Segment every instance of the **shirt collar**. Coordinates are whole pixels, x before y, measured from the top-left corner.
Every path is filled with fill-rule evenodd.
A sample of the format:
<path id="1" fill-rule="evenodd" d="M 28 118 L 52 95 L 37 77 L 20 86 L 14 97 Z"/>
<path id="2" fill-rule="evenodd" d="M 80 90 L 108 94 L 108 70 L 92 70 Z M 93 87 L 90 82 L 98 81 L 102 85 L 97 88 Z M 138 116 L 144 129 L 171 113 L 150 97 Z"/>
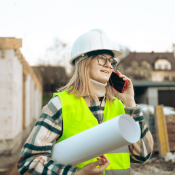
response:
<path id="1" fill-rule="evenodd" d="M 90 84 L 93 95 L 94 95 L 98 97 L 104 97 L 106 93 L 106 90 L 107 82 L 104 84 L 96 81 L 92 79 L 90 79 Z"/>

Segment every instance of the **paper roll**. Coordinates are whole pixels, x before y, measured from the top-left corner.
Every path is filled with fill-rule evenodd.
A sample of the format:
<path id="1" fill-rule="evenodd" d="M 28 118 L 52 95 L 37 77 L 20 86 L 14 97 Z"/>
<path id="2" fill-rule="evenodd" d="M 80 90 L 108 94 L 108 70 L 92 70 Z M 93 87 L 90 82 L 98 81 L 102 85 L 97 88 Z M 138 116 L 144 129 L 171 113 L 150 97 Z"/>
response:
<path id="1" fill-rule="evenodd" d="M 122 115 L 116 117 L 98 125 L 82 132 L 67 139 L 55 144 L 53 147 L 52 152 L 52 159 L 58 163 L 66 165 L 76 165 L 78 164 L 107 153 L 111 152 L 115 150 L 131 144 L 135 143 L 139 140 L 141 132 L 140 133 L 140 128 L 136 122 L 130 116 L 126 114 L 122 114 Z"/>

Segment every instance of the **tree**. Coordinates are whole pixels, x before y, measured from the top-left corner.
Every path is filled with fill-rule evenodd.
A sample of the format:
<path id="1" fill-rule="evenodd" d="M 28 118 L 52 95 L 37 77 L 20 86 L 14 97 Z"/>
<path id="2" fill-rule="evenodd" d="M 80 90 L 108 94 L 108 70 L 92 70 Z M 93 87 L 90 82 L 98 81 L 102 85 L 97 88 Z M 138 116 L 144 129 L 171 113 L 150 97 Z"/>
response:
<path id="1" fill-rule="evenodd" d="M 73 66 L 69 63 L 71 58 L 71 48 L 67 43 L 63 42 L 57 38 L 55 38 L 53 42 L 53 45 L 46 50 L 45 55 L 45 56 L 37 60 L 37 66 L 59 66 L 64 67 L 68 76 L 72 76 L 71 75 L 73 71 Z"/>

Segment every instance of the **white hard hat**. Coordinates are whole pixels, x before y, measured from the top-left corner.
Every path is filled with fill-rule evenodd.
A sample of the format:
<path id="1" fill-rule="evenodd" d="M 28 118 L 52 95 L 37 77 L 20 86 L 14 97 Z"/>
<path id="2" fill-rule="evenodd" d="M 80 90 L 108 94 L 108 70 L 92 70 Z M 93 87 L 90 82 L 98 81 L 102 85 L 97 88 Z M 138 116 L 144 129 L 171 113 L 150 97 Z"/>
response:
<path id="1" fill-rule="evenodd" d="M 100 29 L 93 29 L 88 32 L 83 34 L 77 38 L 75 42 L 73 44 L 71 51 L 71 59 L 70 63 L 73 65 L 75 65 L 75 59 L 77 60 L 81 59 L 81 60 L 86 58 L 88 57 L 86 53 L 93 51 L 102 50 L 108 50 L 113 52 L 115 58 L 123 54 L 119 51 L 114 49 L 112 44 L 104 31 Z"/>

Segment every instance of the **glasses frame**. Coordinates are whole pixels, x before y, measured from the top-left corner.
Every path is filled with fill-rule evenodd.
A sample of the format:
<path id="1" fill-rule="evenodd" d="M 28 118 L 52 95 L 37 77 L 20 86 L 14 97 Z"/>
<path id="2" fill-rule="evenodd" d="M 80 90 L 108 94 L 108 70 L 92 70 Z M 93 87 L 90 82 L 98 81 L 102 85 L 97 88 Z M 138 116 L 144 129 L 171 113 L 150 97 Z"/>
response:
<path id="1" fill-rule="evenodd" d="M 114 67 L 117 63 L 117 62 L 113 57 L 109 58 L 108 58 L 105 56 L 100 54 L 95 56 L 97 56 L 97 58 L 98 64 L 102 66 L 106 65 L 107 61 L 109 61 L 110 62 L 112 67 L 109 68 L 114 69 Z M 104 64 L 100 64 L 99 59 L 100 59 L 103 58 L 105 59 L 105 63 Z M 113 60 L 113 64 L 112 62 Z M 111 62 L 111 60 L 112 60 L 112 61 Z"/>

